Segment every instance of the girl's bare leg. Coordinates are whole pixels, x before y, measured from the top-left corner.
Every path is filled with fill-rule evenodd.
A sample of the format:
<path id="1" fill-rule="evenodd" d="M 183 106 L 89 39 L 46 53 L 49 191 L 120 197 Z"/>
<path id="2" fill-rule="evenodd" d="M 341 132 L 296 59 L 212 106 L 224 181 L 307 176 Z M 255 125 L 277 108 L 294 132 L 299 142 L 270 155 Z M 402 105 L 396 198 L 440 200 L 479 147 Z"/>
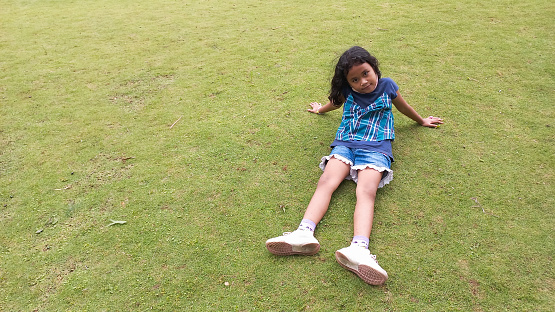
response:
<path id="1" fill-rule="evenodd" d="M 382 173 L 373 169 L 367 168 L 358 172 L 358 179 L 356 191 L 357 200 L 353 220 L 354 218 L 354 236 L 361 236 L 370 237 L 372 227 L 374 212 L 374 205 L 378 186 L 382 177 Z"/>
<path id="2" fill-rule="evenodd" d="M 319 223 L 327 211 L 333 193 L 350 172 L 350 166 L 343 162 L 337 159 L 332 157 L 328 162 L 319 180 L 317 187 L 304 215 L 303 219 L 308 219 L 317 224 Z"/>
<path id="3" fill-rule="evenodd" d="M 335 253 L 336 259 L 341 266 L 354 273 L 367 283 L 373 285 L 382 285 L 388 278 L 387 272 L 377 263 L 376 256 L 370 254 L 370 251 L 364 246 L 369 241 L 362 241 L 360 237 L 368 238 L 371 232 L 374 212 L 374 204 L 377 189 L 383 174 L 373 169 L 365 169 L 358 172 L 357 195 L 357 202 L 354 215 L 354 234 L 353 241 L 350 246 L 339 250 Z"/>
<path id="4" fill-rule="evenodd" d="M 327 210 L 333 193 L 348 174 L 350 170 L 350 166 L 332 157 L 328 162 L 322 175 L 319 180 L 316 190 L 307 208 L 300 226 L 306 227 L 311 230 L 297 230 L 290 233 L 286 233 L 282 236 L 272 238 L 266 241 L 266 246 L 269 251 L 276 255 L 311 255 L 315 254 L 319 251 L 320 247 L 319 243 L 313 235 L 313 227 L 320 222 Z M 308 220 L 314 223 L 307 226 Z"/>

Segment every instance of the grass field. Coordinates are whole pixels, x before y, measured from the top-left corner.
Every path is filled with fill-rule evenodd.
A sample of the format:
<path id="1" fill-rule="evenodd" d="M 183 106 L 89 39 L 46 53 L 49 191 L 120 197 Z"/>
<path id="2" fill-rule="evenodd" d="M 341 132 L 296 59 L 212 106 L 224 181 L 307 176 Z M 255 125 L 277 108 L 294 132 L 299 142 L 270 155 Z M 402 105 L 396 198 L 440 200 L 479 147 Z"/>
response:
<path id="1" fill-rule="evenodd" d="M 555 6 L 548 0 L 512 1 L 366 1 L 304 1 L 50 0 L 0 0 L 0 311 L 552 311 L 555 300 L 554 254 L 555 76 L 554 54 Z M 347 245 L 351 238 L 355 184 L 342 183 L 316 233 L 323 248 L 313 257 L 276 257 L 265 251 L 265 240 L 297 227 L 319 177 L 318 159 L 328 152 L 340 119 L 339 111 L 320 116 L 306 113 L 310 101 L 325 101 L 335 58 L 351 45 L 361 45 L 379 58 L 383 76 L 395 79 L 405 99 L 422 115 L 441 115 L 447 123 L 438 129 L 421 128 L 396 111 L 395 180 L 379 191 L 370 248 L 391 277 L 384 286 L 370 287 L 335 262 L 334 251 Z"/>

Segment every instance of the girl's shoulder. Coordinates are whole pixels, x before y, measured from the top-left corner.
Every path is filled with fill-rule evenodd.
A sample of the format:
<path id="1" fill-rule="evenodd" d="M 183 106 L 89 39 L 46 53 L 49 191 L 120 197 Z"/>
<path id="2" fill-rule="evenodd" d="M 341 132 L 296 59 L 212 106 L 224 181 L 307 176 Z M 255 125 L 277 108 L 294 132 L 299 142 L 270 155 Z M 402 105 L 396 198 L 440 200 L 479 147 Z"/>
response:
<path id="1" fill-rule="evenodd" d="M 399 89 L 398 85 L 394 82 L 394 80 L 388 77 L 384 78 L 379 79 L 378 85 L 379 93 L 385 93 L 389 94 L 394 95 Z"/>
<path id="2" fill-rule="evenodd" d="M 386 78 L 380 78 L 379 80 L 379 84 L 390 85 L 392 85 L 397 86 L 397 85 L 393 79 L 388 77 L 384 77 Z"/>

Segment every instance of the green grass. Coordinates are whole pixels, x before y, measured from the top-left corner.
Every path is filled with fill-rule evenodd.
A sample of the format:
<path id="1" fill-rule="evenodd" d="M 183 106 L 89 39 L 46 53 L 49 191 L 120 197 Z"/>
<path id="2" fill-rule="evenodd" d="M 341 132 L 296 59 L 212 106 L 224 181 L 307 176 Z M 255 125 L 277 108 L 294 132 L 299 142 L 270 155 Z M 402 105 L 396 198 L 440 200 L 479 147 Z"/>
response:
<path id="1" fill-rule="evenodd" d="M 425 1 L 361 2 L 237 1 L 44 1 L 2 1 L 0 12 L 0 311 L 141 311 L 146 310 L 251 311 L 550 311 L 555 300 L 553 191 L 554 155 L 554 7 L 551 1 Z M 264 240 L 296 227 L 319 179 L 318 159 L 328 153 L 340 116 L 338 111 L 320 117 L 305 112 L 309 102 L 325 100 L 334 59 L 351 45 L 363 45 L 380 59 L 383 76 L 395 78 L 405 99 L 423 115 L 441 115 L 447 123 L 437 130 L 421 128 L 396 111 L 395 180 L 378 193 L 371 248 L 391 277 L 383 287 L 370 287 L 337 264 L 332 253 L 351 239 L 355 184 L 345 182 L 335 193 L 330 210 L 316 231 L 323 249 L 314 257 L 276 257 L 265 251 Z M 110 220 L 127 221 L 113 227 Z"/>

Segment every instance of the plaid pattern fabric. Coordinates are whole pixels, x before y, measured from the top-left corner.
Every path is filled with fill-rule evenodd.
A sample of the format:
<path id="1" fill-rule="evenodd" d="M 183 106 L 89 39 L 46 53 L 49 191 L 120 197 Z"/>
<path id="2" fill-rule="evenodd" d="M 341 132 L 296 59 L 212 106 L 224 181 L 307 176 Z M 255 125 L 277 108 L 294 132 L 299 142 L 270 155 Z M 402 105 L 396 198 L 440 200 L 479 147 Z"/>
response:
<path id="1" fill-rule="evenodd" d="M 394 123 L 392 111 L 392 101 L 390 96 L 385 92 L 372 103 L 366 107 L 359 106 L 354 100 L 353 93 L 348 95 L 344 107 L 342 121 L 336 134 L 336 140 L 345 141 L 380 141 L 389 139 L 394 140 Z"/>

